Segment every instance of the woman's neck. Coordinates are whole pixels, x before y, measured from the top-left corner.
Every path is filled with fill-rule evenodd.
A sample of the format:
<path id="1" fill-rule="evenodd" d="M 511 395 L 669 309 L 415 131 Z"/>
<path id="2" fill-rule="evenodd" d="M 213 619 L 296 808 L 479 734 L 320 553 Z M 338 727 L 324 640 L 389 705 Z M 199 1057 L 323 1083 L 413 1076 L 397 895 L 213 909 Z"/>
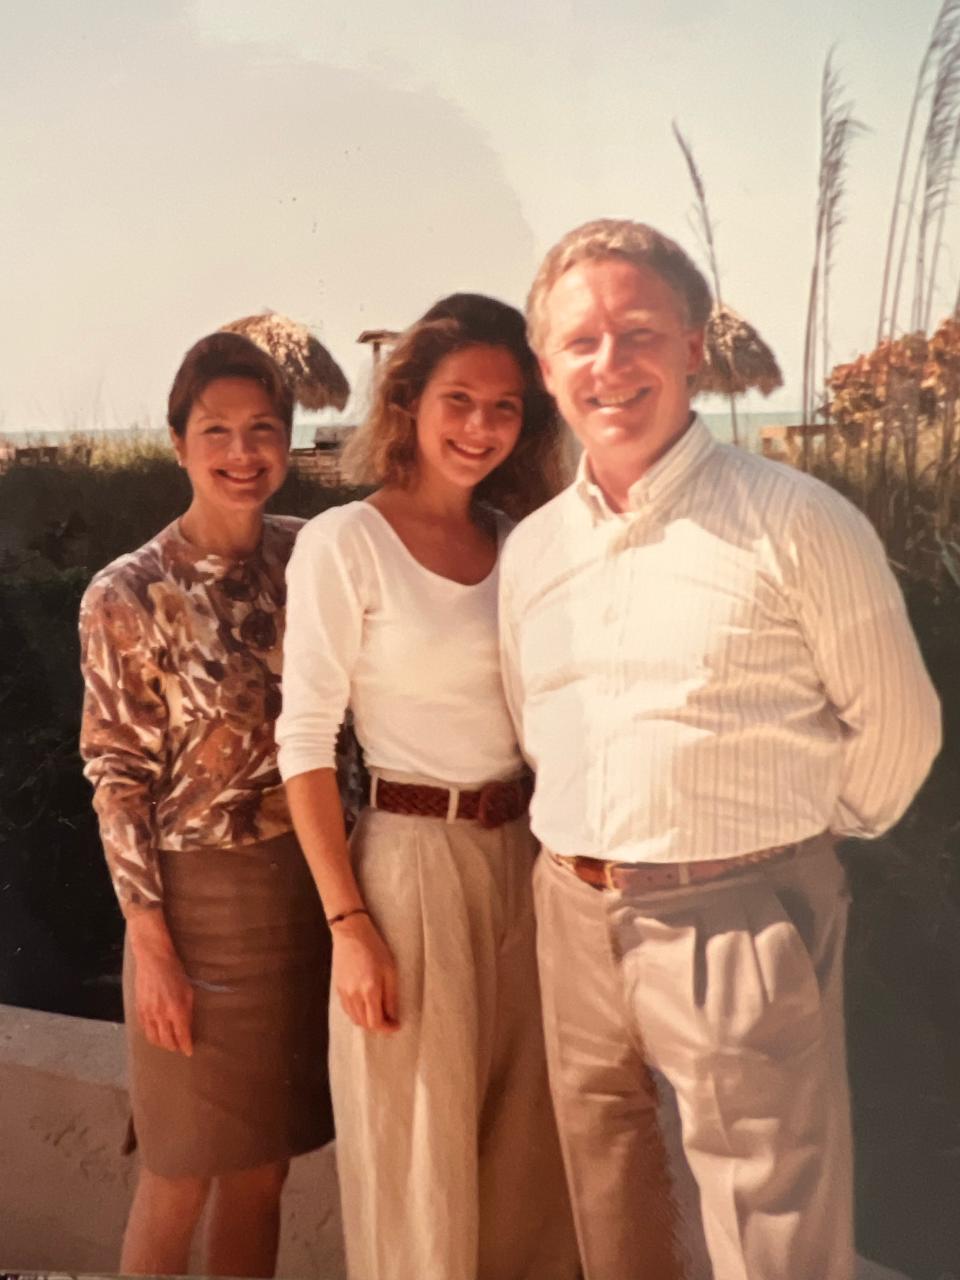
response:
<path id="1" fill-rule="evenodd" d="M 473 522 L 473 490 L 436 482 L 431 477 L 420 475 L 404 491 L 407 506 L 428 522 L 439 524 L 467 524 Z"/>
<path id="2" fill-rule="evenodd" d="M 242 558 L 252 553 L 260 543 L 263 527 L 263 508 L 233 512 L 213 511 L 194 501 L 179 521 L 180 533 L 189 542 L 201 550 L 229 558 Z"/>

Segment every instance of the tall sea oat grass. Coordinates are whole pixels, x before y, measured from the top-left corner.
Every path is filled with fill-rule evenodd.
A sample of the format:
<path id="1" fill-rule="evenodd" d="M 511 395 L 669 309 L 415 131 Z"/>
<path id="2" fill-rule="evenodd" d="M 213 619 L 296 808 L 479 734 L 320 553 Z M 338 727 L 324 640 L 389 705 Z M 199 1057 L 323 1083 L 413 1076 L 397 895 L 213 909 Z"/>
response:
<path id="1" fill-rule="evenodd" d="M 944 0 L 923 56 L 912 95 L 898 169 L 881 282 L 877 345 L 873 351 L 831 371 L 826 339 L 829 270 L 848 140 L 860 128 L 843 98 L 829 56 L 825 65 L 821 97 L 821 157 L 815 257 L 809 300 L 804 355 L 804 421 L 813 422 L 819 386 L 827 385 L 823 413 L 827 420 L 825 440 L 815 446 L 809 432 L 804 435 L 802 464 L 844 490 L 871 517 L 895 565 L 929 583 L 941 581 L 952 565 L 958 534 L 955 500 L 958 337 L 954 320 L 946 320 L 931 337 L 929 331 L 937 294 L 945 224 L 960 148 L 960 0 Z M 901 333 L 898 326 L 902 299 L 909 284 L 909 332 Z M 823 343 L 822 367 L 818 368 L 815 354 L 818 294 Z M 918 125 L 926 109 L 926 121 L 921 133 Z"/>
<path id="2" fill-rule="evenodd" d="M 816 418 L 816 390 L 818 383 L 818 332 L 821 351 L 821 376 L 825 378 L 829 363 L 829 295 L 836 236 L 842 221 L 841 203 L 844 194 L 849 143 L 865 127 L 854 118 L 852 104 L 846 97 L 839 76 L 833 65 L 832 50 L 827 57 L 822 74 L 820 104 L 820 147 L 813 261 L 808 297 L 803 359 L 803 422 L 808 428 Z M 810 465 L 810 430 L 803 434 L 803 453 L 805 464 Z"/>
<path id="3" fill-rule="evenodd" d="M 877 334 L 877 345 L 886 337 L 894 338 L 899 298 L 899 285 L 891 300 L 892 273 L 897 254 L 898 239 L 903 245 L 899 260 L 904 260 L 919 183 L 920 165 L 916 167 L 913 191 L 906 210 L 905 230 L 901 231 L 901 219 L 904 191 L 920 109 L 933 88 L 940 62 L 956 43 L 960 33 L 960 0 L 943 0 L 917 74 L 900 155 L 889 224 L 882 275 Z"/>
<path id="4" fill-rule="evenodd" d="M 691 146 L 674 120 L 672 124 L 673 133 L 683 155 L 695 194 L 696 229 L 706 252 L 713 283 L 716 308 L 722 313 L 723 303 L 713 224 L 710 216 L 703 179 L 695 160 Z M 739 445 L 739 434 L 736 410 L 735 395 L 731 389 L 729 397 L 732 437 L 733 445 Z"/>
<path id="5" fill-rule="evenodd" d="M 923 148 L 924 183 L 918 223 L 911 328 L 927 331 L 931 321 L 938 263 L 946 214 L 955 172 L 960 131 L 960 33 L 946 51 L 938 66 Z"/>

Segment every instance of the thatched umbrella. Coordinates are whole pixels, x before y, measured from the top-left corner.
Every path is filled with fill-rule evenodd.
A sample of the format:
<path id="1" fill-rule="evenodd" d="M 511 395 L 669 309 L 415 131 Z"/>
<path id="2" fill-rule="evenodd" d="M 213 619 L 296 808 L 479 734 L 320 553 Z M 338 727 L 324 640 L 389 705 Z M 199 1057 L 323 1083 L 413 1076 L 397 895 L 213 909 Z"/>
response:
<path id="1" fill-rule="evenodd" d="M 783 385 L 783 377 L 775 356 L 753 327 L 729 306 L 714 306 L 706 327 L 704 361 L 698 377 L 698 389 L 702 392 L 734 396 L 754 388 L 766 395 Z"/>
<path id="2" fill-rule="evenodd" d="M 339 366 L 327 350 L 313 335 L 307 327 L 275 312 L 267 311 L 260 314 L 245 317 L 221 326 L 222 331 L 238 333 L 254 342 L 269 354 L 282 368 L 292 383 L 296 400 L 304 409 L 317 410 L 332 406 L 340 410 L 344 409 L 350 394 L 350 385 Z"/>

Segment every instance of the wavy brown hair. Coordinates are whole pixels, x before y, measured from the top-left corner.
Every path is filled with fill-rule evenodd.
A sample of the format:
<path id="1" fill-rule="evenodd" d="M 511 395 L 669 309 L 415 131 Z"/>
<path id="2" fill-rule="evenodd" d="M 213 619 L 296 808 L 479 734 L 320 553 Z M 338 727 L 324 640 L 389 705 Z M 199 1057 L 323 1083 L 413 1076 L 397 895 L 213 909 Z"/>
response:
<path id="1" fill-rule="evenodd" d="M 416 405 L 436 367 L 446 356 L 472 346 L 491 346 L 505 349 L 515 358 L 523 379 L 523 421 L 517 444 L 507 459 L 476 487 L 473 500 L 494 506 L 517 520 L 540 506 L 562 488 L 565 481 L 560 420 L 552 400 L 544 388 L 537 360 L 527 342 L 524 317 L 514 307 L 479 294 L 457 293 L 440 300 L 402 334 L 381 368 L 370 412 L 344 450 L 342 465 L 344 478 L 355 484 L 410 486 L 415 477 L 417 464 Z"/>

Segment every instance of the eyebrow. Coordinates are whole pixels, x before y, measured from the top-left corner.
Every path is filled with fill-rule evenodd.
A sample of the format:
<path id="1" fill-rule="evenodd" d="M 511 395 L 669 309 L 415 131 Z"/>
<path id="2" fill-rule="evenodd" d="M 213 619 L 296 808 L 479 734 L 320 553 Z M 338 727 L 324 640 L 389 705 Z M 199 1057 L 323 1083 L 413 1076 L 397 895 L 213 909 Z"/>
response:
<path id="1" fill-rule="evenodd" d="M 623 314 L 622 321 L 628 326 L 636 324 L 646 324 L 658 313 L 657 309 L 645 308 L 647 309 L 636 309 Z M 572 321 L 565 325 L 561 324 L 557 326 L 557 331 L 564 334 L 568 334 L 582 328 L 593 328 L 589 317 L 583 317 Z"/>
<path id="2" fill-rule="evenodd" d="M 447 388 L 453 388 L 469 390 L 474 390 L 476 385 L 462 379 L 449 379 L 440 381 L 441 386 Z M 500 396 L 506 396 L 522 400 L 524 393 L 522 389 L 508 390 L 500 393 Z"/>
<path id="3" fill-rule="evenodd" d="M 248 420 L 254 423 L 267 421 L 272 422 L 282 422 L 280 416 L 274 412 L 258 412 Z M 196 422 L 200 423 L 207 422 L 217 422 L 222 423 L 224 420 L 224 415 L 206 412 L 201 412 L 197 414 Z"/>

